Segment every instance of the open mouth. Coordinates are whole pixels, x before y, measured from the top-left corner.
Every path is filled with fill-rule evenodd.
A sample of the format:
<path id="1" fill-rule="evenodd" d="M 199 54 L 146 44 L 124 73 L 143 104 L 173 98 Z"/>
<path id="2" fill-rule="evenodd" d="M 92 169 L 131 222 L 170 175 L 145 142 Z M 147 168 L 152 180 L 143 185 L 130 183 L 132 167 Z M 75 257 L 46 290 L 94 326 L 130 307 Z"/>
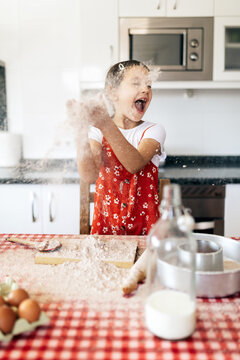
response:
<path id="1" fill-rule="evenodd" d="M 136 109 L 140 112 L 144 112 L 144 110 L 146 106 L 146 101 L 147 103 L 146 99 L 139 99 L 135 101 L 135 105 Z"/>

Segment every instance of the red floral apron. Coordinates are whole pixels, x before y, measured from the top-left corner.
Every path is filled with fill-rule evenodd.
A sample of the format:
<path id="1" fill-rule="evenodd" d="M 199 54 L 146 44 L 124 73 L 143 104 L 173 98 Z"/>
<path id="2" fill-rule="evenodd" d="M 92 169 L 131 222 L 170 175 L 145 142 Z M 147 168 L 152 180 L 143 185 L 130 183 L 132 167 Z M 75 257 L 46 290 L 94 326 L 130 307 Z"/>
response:
<path id="1" fill-rule="evenodd" d="M 91 234 L 128 235 L 146 235 L 159 217 L 158 176 L 158 168 L 150 161 L 142 170 L 135 174 L 128 172 L 119 161 L 105 138 L 103 138 L 103 164 L 100 170 L 99 176 L 96 183 L 96 190 L 95 195 L 93 221 L 91 230 Z"/>

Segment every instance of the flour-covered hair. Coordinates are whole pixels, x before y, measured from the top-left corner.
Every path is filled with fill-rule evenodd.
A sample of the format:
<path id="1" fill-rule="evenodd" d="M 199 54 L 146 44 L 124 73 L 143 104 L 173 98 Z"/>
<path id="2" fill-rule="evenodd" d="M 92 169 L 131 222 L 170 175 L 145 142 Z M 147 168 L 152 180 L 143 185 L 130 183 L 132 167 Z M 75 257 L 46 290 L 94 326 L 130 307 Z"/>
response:
<path id="1" fill-rule="evenodd" d="M 127 70 L 135 66 L 139 66 L 150 71 L 148 67 L 143 63 L 137 60 L 126 60 L 128 61 L 124 61 L 117 63 L 111 67 L 107 73 L 105 83 L 105 89 L 110 88 L 117 88 L 121 83 L 124 77 L 126 70 Z"/>

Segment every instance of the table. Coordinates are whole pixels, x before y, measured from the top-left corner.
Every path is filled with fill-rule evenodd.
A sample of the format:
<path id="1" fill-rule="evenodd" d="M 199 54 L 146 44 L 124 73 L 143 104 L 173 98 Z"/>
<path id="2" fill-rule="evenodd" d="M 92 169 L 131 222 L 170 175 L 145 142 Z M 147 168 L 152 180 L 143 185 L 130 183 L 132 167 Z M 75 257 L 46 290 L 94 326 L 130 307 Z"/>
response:
<path id="1" fill-rule="evenodd" d="M 81 300 L 75 303 L 69 301 L 57 302 L 53 301 L 43 304 L 42 308 L 50 318 L 50 325 L 40 327 L 33 331 L 16 336 L 9 344 L 0 343 L 0 360 L 25 359 L 40 359 L 44 360 L 53 359 L 68 359 L 73 360 L 77 359 L 128 360 L 230 360 L 240 360 L 240 293 L 230 297 L 219 299 L 197 299 L 197 325 L 196 330 L 191 338 L 185 340 L 173 342 L 160 339 L 152 335 L 145 327 L 143 317 L 143 305 L 139 303 L 127 306 L 122 304 L 116 305 L 106 304 L 105 308 L 100 309 L 95 305 Z M 1 234 L 0 239 L 0 254 L 11 248 L 18 252 L 21 245 L 9 243 L 4 240 L 7 234 Z M 44 240 L 48 235 L 25 235 L 31 239 Z M 140 249 L 146 245 L 143 237 L 139 241 Z M 0 266 L 0 275 L 2 278 L 1 270 Z"/>

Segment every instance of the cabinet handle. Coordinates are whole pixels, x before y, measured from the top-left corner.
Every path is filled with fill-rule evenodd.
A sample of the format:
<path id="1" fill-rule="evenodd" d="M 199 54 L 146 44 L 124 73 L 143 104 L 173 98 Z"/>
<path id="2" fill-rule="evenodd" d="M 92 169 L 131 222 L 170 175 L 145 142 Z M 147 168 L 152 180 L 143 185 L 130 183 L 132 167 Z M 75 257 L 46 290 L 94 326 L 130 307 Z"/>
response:
<path id="1" fill-rule="evenodd" d="M 37 222 L 36 209 L 36 203 L 37 197 L 35 193 L 36 192 L 31 192 L 31 210 L 32 218 L 32 222 Z"/>
<path id="2" fill-rule="evenodd" d="M 173 10 L 176 10 L 177 8 L 177 0 L 174 0 L 173 5 Z"/>
<path id="3" fill-rule="evenodd" d="M 114 64 L 113 63 L 114 48 L 113 45 L 111 45 L 109 46 L 110 54 L 110 65 Z"/>
<path id="4" fill-rule="evenodd" d="M 204 222 L 199 222 L 195 223 L 194 228 L 196 230 L 203 230 L 214 229 L 215 225 L 215 222 L 213 221 L 202 221 Z"/>
<path id="5" fill-rule="evenodd" d="M 157 3 L 157 7 L 156 5 L 157 10 L 160 10 L 161 8 L 161 0 L 158 0 Z"/>
<path id="6" fill-rule="evenodd" d="M 49 195 L 49 220 L 50 222 L 54 222 L 55 218 L 53 214 L 53 205 L 54 197 L 52 192 L 50 192 Z"/>

